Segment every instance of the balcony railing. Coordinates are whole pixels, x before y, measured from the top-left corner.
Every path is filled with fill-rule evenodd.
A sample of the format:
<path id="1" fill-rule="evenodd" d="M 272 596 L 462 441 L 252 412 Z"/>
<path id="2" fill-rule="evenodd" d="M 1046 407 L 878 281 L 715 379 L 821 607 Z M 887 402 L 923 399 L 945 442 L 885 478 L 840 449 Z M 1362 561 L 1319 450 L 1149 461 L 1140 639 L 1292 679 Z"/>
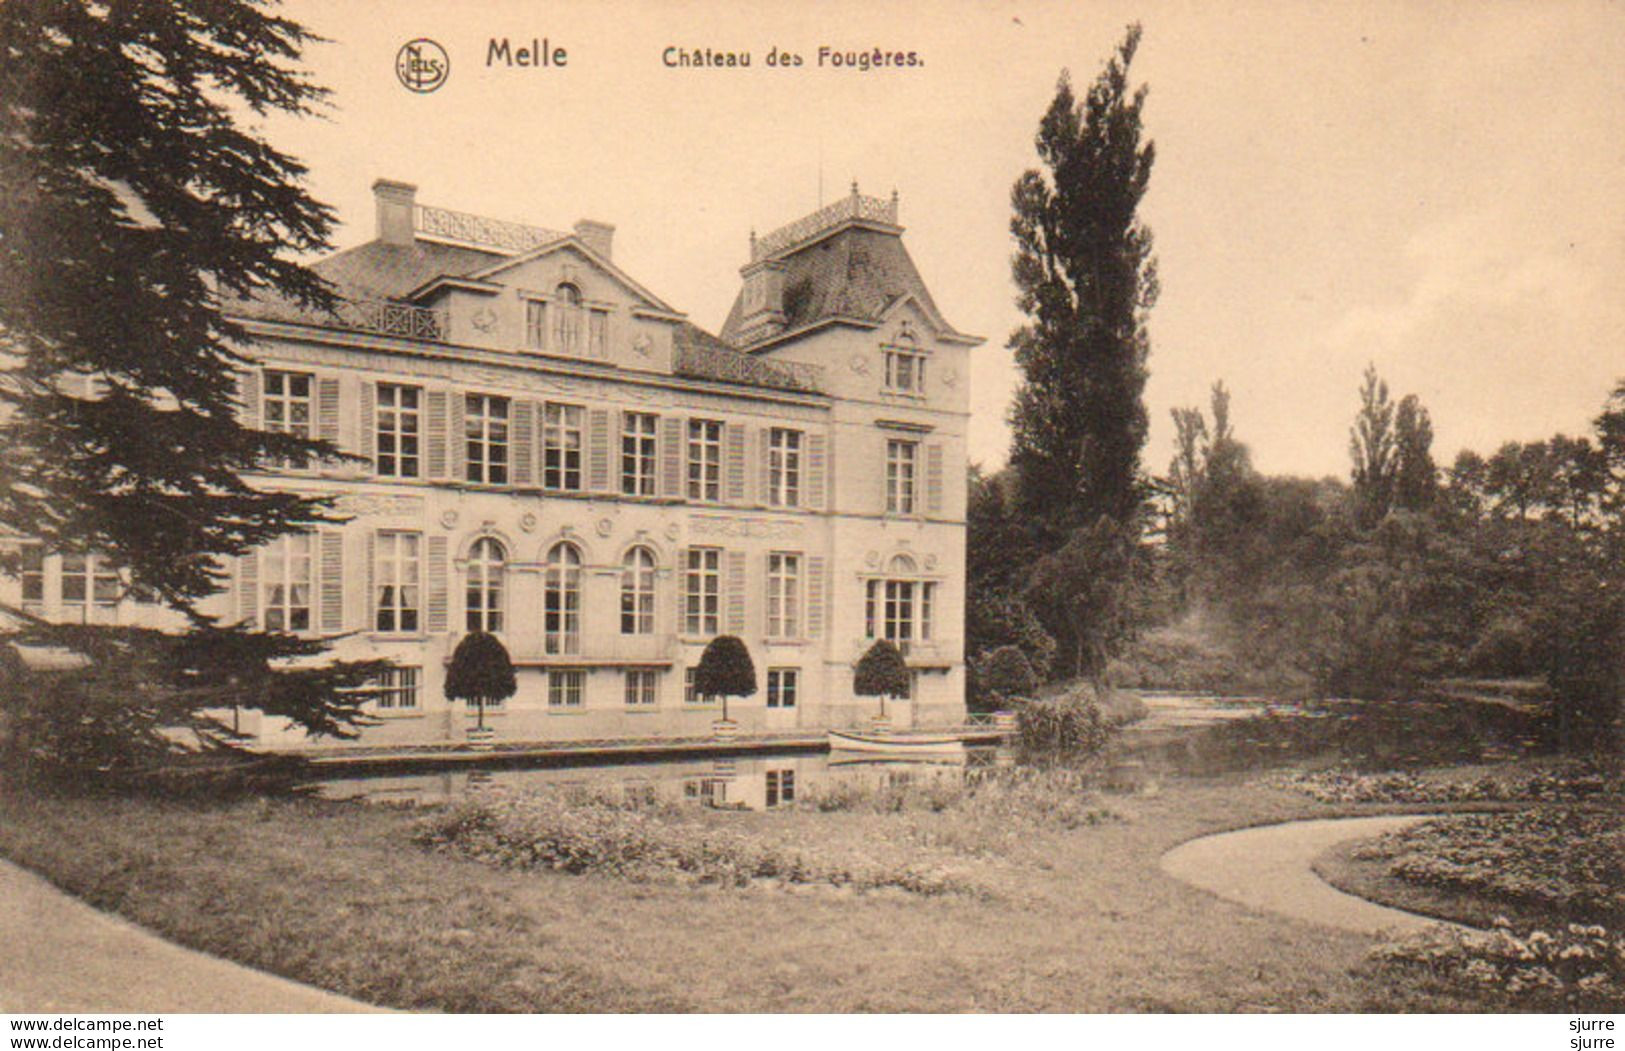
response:
<path id="1" fill-rule="evenodd" d="M 449 331 L 449 312 L 384 300 L 343 300 L 332 310 L 337 327 L 420 340 L 445 341 Z"/>
<path id="2" fill-rule="evenodd" d="M 562 232 L 438 207 L 416 205 L 414 226 L 418 233 L 464 243 L 496 248 L 511 252 L 521 253 L 568 236 Z"/>
<path id="3" fill-rule="evenodd" d="M 889 200 L 860 195 L 855 182 L 849 195 L 809 215 L 752 240 L 752 261 L 768 257 L 783 251 L 843 222 L 851 220 L 865 220 L 896 225 L 898 220 L 898 199 L 895 191 Z"/>
<path id="4" fill-rule="evenodd" d="M 813 393 L 824 393 L 823 371 L 821 367 L 804 363 L 774 360 L 735 351 L 693 345 L 678 348 L 673 366 L 678 375 L 777 389 Z"/>

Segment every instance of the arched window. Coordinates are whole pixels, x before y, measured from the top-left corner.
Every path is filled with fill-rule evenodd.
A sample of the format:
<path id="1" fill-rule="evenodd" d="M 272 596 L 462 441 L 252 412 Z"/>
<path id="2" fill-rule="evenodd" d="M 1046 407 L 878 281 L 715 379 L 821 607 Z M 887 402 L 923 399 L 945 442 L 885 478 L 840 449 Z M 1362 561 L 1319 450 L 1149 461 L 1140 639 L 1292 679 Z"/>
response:
<path id="1" fill-rule="evenodd" d="M 548 551 L 544 576 L 544 621 L 545 653 L 550 654 L 573 654 L 580 651 L 581 559 L 578 549 L 568 542 L 559 542 Z"/>
<path id="2" fill-rule="evenodd" d="M 887 562 L 886 576 L 869 579 L 866 584 L 866 635 L 870 638 L 885 638 L 894 642 L 907 654 L 911 643 L 931 641 L 936 585 L 934 581 L 914 579 L 918 571 L 916 562 L 908 555 L 898 554 Z"/>
<path id="3" fill-rule="evenodd" d="M 477 541 L 471 549 L 467 569 L 466 612 L 466 630 L 470 632 L 483 631 L 495 633 L 503 630 L 503 622 L 506 553 L 501 543 L 488 537 Z"/>
<path id="4" fill-rule="evenodd" d="M 554 313 L 554 342 L 556 351 L 569 354 L 582 354 L 583 328 L 583 301 L 581 292 L 574 284 L 564 283 L 557 287 L 555 295 L 556 309 Z"/>
<path id="5" fill-rule="evenodd" d="M 641 546 L 630 549 L 624 558 L 621 582 L 621 633 L 628 635 L 648 635 L 654 633 L 656 562 L 652 552 Z"/>

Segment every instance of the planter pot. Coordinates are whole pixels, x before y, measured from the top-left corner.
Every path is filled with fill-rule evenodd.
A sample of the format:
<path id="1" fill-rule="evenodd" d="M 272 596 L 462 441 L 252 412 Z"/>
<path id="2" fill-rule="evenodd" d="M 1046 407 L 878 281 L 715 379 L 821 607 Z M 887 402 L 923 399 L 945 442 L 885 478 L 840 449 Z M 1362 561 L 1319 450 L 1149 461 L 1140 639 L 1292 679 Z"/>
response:
<path id="1" fill-rule="evenodd" d="M 871 718 L 870 729 L 872 733 L 881 734 L 889 734 L 892 729 L 892 723 L 889 716 L 876 716 Z"/>
<path id="2" fill-rule="evenodd" d="M 713 737 L 719 740 L 734 740 L 738 738 L 739 725 L 736 721 L 729 719 L 727 720 L 717 720 L 713 722 Z"/>
<path id="3" fill-rule="evenodd" d="M 493 729 L 489 727 L 480 728 L 476 727 L 471 727 L 466 730 L 466 737 L 472 749 L 483 751 L 491 750 L 495 734 Z"/>

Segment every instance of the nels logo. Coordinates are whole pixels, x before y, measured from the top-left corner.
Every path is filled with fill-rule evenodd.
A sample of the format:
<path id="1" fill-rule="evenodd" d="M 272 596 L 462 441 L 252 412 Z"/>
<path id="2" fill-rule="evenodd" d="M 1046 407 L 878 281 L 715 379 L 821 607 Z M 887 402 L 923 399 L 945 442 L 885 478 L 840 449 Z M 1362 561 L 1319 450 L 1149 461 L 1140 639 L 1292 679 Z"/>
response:
<path id="1" fill-rule="evenodd" d="M 427 38 L 419 38 L 406 43 L 397 53 L 395 67 L 398 78 L 404 87 L 416 93 L 427 93 L 435 91 L 444 83 L 449 75 L 450 61 L 446 51 L 436 42 Z"/>

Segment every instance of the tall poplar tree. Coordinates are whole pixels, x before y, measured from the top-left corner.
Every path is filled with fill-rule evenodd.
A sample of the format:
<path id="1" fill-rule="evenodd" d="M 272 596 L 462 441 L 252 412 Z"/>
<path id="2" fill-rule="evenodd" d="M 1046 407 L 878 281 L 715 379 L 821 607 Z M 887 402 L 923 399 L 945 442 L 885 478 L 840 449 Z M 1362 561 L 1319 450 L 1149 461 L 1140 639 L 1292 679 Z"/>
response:
<path id="1" fill-rule="evenodd" d="M 302 461 L 337 454 L 323 443 L 243 427 L 236 415 L 236 373 L 247 334 L 222 314 L 223 299 L 266 291 L 318 309 L 332 305 L 330 288 L 295 257 L 327 247 L 332 213 L 303 190 L 304 166 L 263 139 L 251 126 L 270 114 L 311 115 L 326 95 L 297 64 L 312 34 L 273 12 L 274 0 L 14 0 L 0 5 L 0 419 L 0 533 L 37 540 L 56 552 L 97 554 L 120 565 L 132 586 L 185 614 L 193 630 L 185 641 L 129 629 L 59 628 L 30 623 L 25 634 L 101 656 L 104 676 L 142 668 L 147 679 L 176 677 L 162 703 L 147 697 L 148 722 L 242 696 L 320 732 L 342 732 L 358 718 L 359 700 L 332 692 L 365 678 L 371 663 L 274 675 L 280 658 L 312 655 L 310 642 L 238 631 L 198 614 L 197 603 L 224 583 L 223 561 L 283 534 L 329 519 L 323 501 L 284 491 L 257 490 L 245 476 L 267 460 Z"/>
<path id="2" fill-rule="evenodd" d="M 1020 307 L 1030 318 L 1009 340 L 1024 377 L 1011 413 L 1014 443 L 1010 462 L 1018 471 L 1024 507 L 1048 522 L 1056 535 L 1104 517 L 1125 525 L 1138 514 L 1144 495 L 1139 463 L 1149 424 L 1143 400 L 1149 344 L 1145 323 L 1158 291 L 1151 233 L 1137 215 L 1154 163 L 1154 144 L 1141 138 L 1146 87 L 1130 88 L 1129 69 L 1142 36 L 1136 23 L 1080 103 L 1064 73 L 1035 138 L 1042 169 L 1027 170 L 1012 187 L 1012 231 L 1018 247 L 1012 266 Z"/>

